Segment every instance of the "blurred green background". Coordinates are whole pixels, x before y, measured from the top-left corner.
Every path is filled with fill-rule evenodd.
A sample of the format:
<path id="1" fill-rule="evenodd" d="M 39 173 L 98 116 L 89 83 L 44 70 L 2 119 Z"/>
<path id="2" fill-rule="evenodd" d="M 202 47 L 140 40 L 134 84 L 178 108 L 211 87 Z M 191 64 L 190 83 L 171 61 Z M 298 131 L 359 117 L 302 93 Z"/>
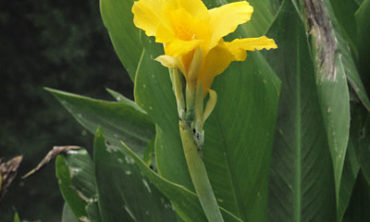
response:
<path id="1" fill-rule="evenodd" d="M 132 99 L 132 84 L 115 54 L 106 31 L 101 21 L 98 1 L 58 1 L 42 0 L 34 1 L 28 0 L 16 1 L 6 0 L 1 2 L 0 17 L 0 70 L 1 74 L 0 89 L 1 108 L 0 123 L 0 158 L 6 160 L 17 155 L 23 155 L 24 159 L 20 167 L 18 176 L 0 203 L 0 221 L 4 222 L 11 221 L 15 211 L 19 212 L 21 219 L 32 221 L 40 220 L 49 222 L 60 221 L 63 201 L 58 189 L 53 162 L 36 174 L 25 180 L 21 180 L 20 176 L 33 168 L 54 145 L 80 145 L 92 149 L 92 136 L 82 129 L 78 124 L 58 103 L 53 97 L 43 90 L 44 86 L 104 99 L 111 99 L 105 91 L 106 86 L 118 91 Z"/>

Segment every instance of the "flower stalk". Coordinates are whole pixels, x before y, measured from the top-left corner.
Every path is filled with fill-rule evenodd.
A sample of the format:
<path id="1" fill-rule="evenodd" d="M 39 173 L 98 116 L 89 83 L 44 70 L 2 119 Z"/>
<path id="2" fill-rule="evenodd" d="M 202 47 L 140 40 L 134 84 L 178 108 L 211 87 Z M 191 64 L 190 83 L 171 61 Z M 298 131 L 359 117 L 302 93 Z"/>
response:
<path id="1" fill-rule="evenodd" d="M 218 206 L 217 201 L 210 183 L 204 163 L 201 156 L 201 150 L 204 139 L 204 131 L 203 129 L 205 113 L 203 113 L 203 105 L 204 101 L 202 87 L 196 84 L 196 80 L 191 82 L 187 81 L 185 88 L 185 99 L 184 96 L 184 83 L 181 75 L 176 68 L 170 68 L 169 70 L 177 105 L 179 117 L 179 130 L 185 157 L 191 178 L 202 207 L 208 220 L 214 222 L 224 222 Z M 201 63 L 193 60 L 198 60 L 202 58 L 194 55 L 192 63 L 200 65 Z M 211 110 L 209 112 L 213 111 L 214 105 Z"/>
<path id="2" fill-rule="evenodd" d="M 200 148 L 194 140 L 192 128 L 183 120 L 179 120 L 179 129 L 185 156 L 191 178 L 202 207 L 205 213 L 208 220 L 212 222 L 224 222 L 220 211 L 212 188 L 210 182 L 208 178 L 207 172 L 199 151 Z"/>

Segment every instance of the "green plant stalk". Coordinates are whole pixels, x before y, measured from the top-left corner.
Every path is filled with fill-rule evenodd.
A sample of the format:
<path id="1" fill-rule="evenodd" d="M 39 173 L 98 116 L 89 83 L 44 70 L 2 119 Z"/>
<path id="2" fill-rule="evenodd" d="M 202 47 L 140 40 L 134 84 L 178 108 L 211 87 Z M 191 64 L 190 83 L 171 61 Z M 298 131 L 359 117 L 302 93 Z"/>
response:
<path id="1" fill-rule="evenodd" d="M 181 138 L 186 161 L 188 166 L 189 171 L 194 187 L 207 218 L 211 222 L 224 222 L 220 211 L 212 188 L 209 180 L 205 166 L 199 152 L 200 148 L 196 144 L 194 140 L 193 133 L 192 129 L 186 121 L 180 120 L 179 123 L 179 129 Z"/>

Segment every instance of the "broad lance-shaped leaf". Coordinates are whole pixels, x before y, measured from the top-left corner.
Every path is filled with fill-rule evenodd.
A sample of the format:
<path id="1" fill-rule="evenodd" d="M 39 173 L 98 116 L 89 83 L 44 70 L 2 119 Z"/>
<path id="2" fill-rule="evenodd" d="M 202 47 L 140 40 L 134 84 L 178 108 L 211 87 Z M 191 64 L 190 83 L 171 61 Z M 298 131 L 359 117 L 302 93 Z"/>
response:
<path id="1" fill-rule="evenodd" d="M 131 10 L 134 0 L 100 0 L 100 10 L 101 14 L 104 24 L 108 31 L 113 45 L 116 52 L 122 63 L 133 81 L 135 78 L 135 74 L 137 65 L 141 54 L 142 48 L 140 37 L 141 33 L 133 24 L 133 13 L 132 15 Z"/>
<path id="2" fill-rule="evenodd" d="M 322 118 L 315 80 L 314 65 L 310 53 L 304 24 L 291 1 L 285 0 L 280 11 L 267 36 L 274 38 L 279 46 L 279 50 L 267 53 L 268 60 L 282 81 L 282 88 L 272 158 L 270 185 L 270 221 L 293 221 L 297 222 L 304 221 L 335 221 L 336 215 L 336 207 L 334 178 L 325 127 Z"/>
<path id="3" fill-rule="evenodd" d="M 323 1 L 330 19 L 333 24 L 333 37 L 336 43 L 336 54 L 340 56 L 343 72 L 347 75 L 348 81 L 353 90 L 367 110 L 370 111 L 370 101 L 367 94 L 365 86 L 369 83 L 369 79 L 367 74 L 370 67 L 368 61 L 368 57 L 370 48 L 370 44 L 368 40 L 368 36 L 370 31 L 369 18 L 368 14 L 370 11 L 370 1 L 368 0 L 363 2 L 355 13 L 356 7 L 355 2 L 350 0 L 344 0 L 344 2 L 339 0 L 331 0 L 329 1 Z M 368 8 L 366 12 L 365 8 Z"/>
<path id="4" fill-rule="evenodd" d="M 360 74 L 365 86 L 367 86 L 367 92 L 369 96 L 370 92 L 369 86 L 370 84 L 370 74 L 369 76 L 370 65 L 369 61 L 370 55 L 370 43 L 369 39 L 370 31 L 370 24 L 369 20 L 370 8 L 370 0 L 364 0 L 356 12 L 355 16 L 357 27 L 357 45 L 359 53 L 359 57 L 358 66 Z M 370 109 L 369 102 L 367 106 L 365 103 L 365 105 L 369 113 Z"/>
<path id="5" fill-rule="evenodd" d="M 361 167 L 362 174 L 370 185 L 370 164 L 369 160 L 370 154 L 370 114 L 362 107 L 358 104 L 355 104 L 351 107 L 352 109 L 351 135 L 351 137 L 356 154 Z"/>
<path id="6" fill-rule="evenodd" d="M 351 122 L 351 130 L 348 145 L 346 157 L 343 170 L 342 181 L 340 188 L 339 199 L 337 210 L 337 214 L 338 216 L 337 221 L 342 221 L 352 196 L 354 186 L 358 176 L 360 168 L 359 157 L 361 158 L 361 156 L 356 155 L 361 144 L 361 135 L 363 130 L 362 125 L 365 121 L 363 113 L 366 110 L 359 104 L 351 103 L 351 111 L 352 115 Z M 366 157 L 362 152 L 360 155 L 364 155 Z"/>
<path id="7" fill-rule="evenodd" d="M 349 136 L 350 114 L 350 100 L 348 85 L 346 76 L 351 74 L 347 72 L 357 72 L 355 65 L 350 70 L 349 62 L 353 60 L 349 51 L 347 41 L 342 37 L 343 30 L 341 30 L 332 8 L 328 1 L 324 2 L 318 1 L 316 2 L 306 1 L 306 15 L 310 21 L 309 33 L 313 39 L 312 48 L 315 64 L 316 81 L 317 85 L 322 114 L 328 138 L 329 146 L 333 164 L 335 180 L 337 204 L 339 204 L 339 196 L 342 173 Z"/>
<path id="8" fill-rule="evenodd" d="M 176 215 L 167 199 L 148 181 L 142 176 L 133 159 L 129 156 L 124 154 L 122 150 L 107 144 L 100 129 L 99 128 L 95 136 L 94 147 L 94 154 L 95 170 L 97 185 L 99 200 L 99 206 L 101 215 L 103 221 L 112 222 L 130 221 L 143 222 L 151 221 L 152 222 L 162 222 L 165 217 L 167 221 L 176 221 Z"/>
<path id="9" fill-rule="evenodd" d="M 71 211 L 72 211 L 75 217 L 81 220 L 88 217 L 88 213 L 86 210 L 87 204 L 93 203 L 97 201 L 96 188 L 94 172 L 94 164 L 90 158 L 89 155 L 85 149 L 80 149 L 67 152 L 66 156 L 59 155 L 56 160 L 56 175 L 58 179 L 59 187 L 63 197 Z"/>
<path id="10" fill-rule="evenodd" d="M 205 127 L 205 142 L 203 154 L 209 176 L 220 205 L 245 221 L 267 221 L 267 202 L 269 167 L 274 128 L 276 120 L 280 86 L 280 82 L 274 73 L 261 55 L 257 53 L 249 53 L 248 57 L 246 62 L 232 64 L 225 73 L 216 79 L 213 85 L 218 94 L 218 102 Z"/>
<path id="11" fill-rule="evenodd" d="M 99 125 L 105 130 L 108 139 L 110 143 L 119 147 L 120 139 L 131 145 L 138 154 L 143 155 L 148 144 L 153 140 L 155 133 L 153 124 L 149 116 L 133 103 L 131 104 L 127 102 L 125 103 L 100 100 L 90 98 L 53 89 L 46 89 L 51 92 L 74 117 L 82 126 L 92 133 L 94 134 Z"/>
<path id="12" fill-rule="evenodd" d="M 355 185 L 353 191 L 350 203 L 343 219 L 343 222 L 365 222 L 369 221 L 370 213 L 369 209 L 370 203 L 370 185 L 363 176 L 362 171 L 360 171 Z"/>
<path id="13" fill-rule="evenodd" d="M 339 26 L 337 28 L 341 30 L 341 32 L 351 48 L 355 54 L 358 54 L 358 49 L 356 45 L 357 28 L 355 24 L 355 13 L 358 8 L 358 3 L 357 5 L 356 0 L 331 0 L 324 2 L 327 4 L 331 4 L 333 11 L 332 16 L 334 16 L 334 14 Z"/>
<path id="14" fill-rule="evenodd" d="M 207 220 L 202 210 L 202 208 L 196 194 L 190 191 L 184 187 L 180 185 L 173 183 L 166 179 L 162 177 L 149 168 L 137 155 L 124 144 L 122 144 L 124 148 L 126 153 L 136 164 L 140 170 L 164 195 L 170 199 L 177 212 L 181 218 L 185 221 L 194 222 L 192 221 L 201 222 L 206 222 Z M 225 222 L 242 222 L 242 220 L 235 216 L 233 214 L 222 208 L 221 209 L 222 214 Z"/>
<path id="15" fill-rule="evenodd" d="M 140 106 L 148 113 L 156 124 L 155 154 L 158 171 L 164 177 L 173 182 L 184 186 L 193 192 L 194 190 L 187 168 L 179 134 L 177 110 L 174 96 L 168 70 L 152 59 L 164 53 L 161 46 L 147 40 L 138 68 L 135 81 L 135 101 Z"/>

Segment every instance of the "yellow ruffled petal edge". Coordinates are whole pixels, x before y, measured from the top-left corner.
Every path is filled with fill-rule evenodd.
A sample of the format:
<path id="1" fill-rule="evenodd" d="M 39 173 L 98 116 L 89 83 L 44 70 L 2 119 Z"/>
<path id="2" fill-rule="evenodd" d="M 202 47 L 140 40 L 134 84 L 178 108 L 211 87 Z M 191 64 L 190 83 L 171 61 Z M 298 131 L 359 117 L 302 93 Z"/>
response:
<path id="1" fill-rule="evenodd" d="M 252 6 L 250 6 L 248 2 L 244 1 L 231 3 L 209 10 L 210 18 L 210 23 L 212 30 L 212 35 L 210 43 L 210 49 L 217 45 L 220 39 L 225 36 L 235 31 L 238 25 L 245 23 L 250 20 L 254 10 Z"/>
<path id="2" fill-rule="evenodd" d="M 243 61 L 245 60 L 247 55 L 246 51 L 250 51 L 266 49 L 268 49 L 266 50 L 278 48 L 274 40 L 266 37 L 266 36 L 256 38 L 252 38 L 236 39 L 231 42 L 225 42 L 225 47 L 231 52 L 234 57 L 235 62 L 236 61 Z"/>
<path id="3" fill-rule="evenodd" d="M 132 12 L 134 15 L 134 25 L 145 31 L 146 35 L 151 36 L 155 36 L 157 29 L 158 26 L 161 22 L 162 11 L 165 6 L 166 2 L 165 0 L 142 0 L 138 1 L 135 1 L 132 8 Z"/>

